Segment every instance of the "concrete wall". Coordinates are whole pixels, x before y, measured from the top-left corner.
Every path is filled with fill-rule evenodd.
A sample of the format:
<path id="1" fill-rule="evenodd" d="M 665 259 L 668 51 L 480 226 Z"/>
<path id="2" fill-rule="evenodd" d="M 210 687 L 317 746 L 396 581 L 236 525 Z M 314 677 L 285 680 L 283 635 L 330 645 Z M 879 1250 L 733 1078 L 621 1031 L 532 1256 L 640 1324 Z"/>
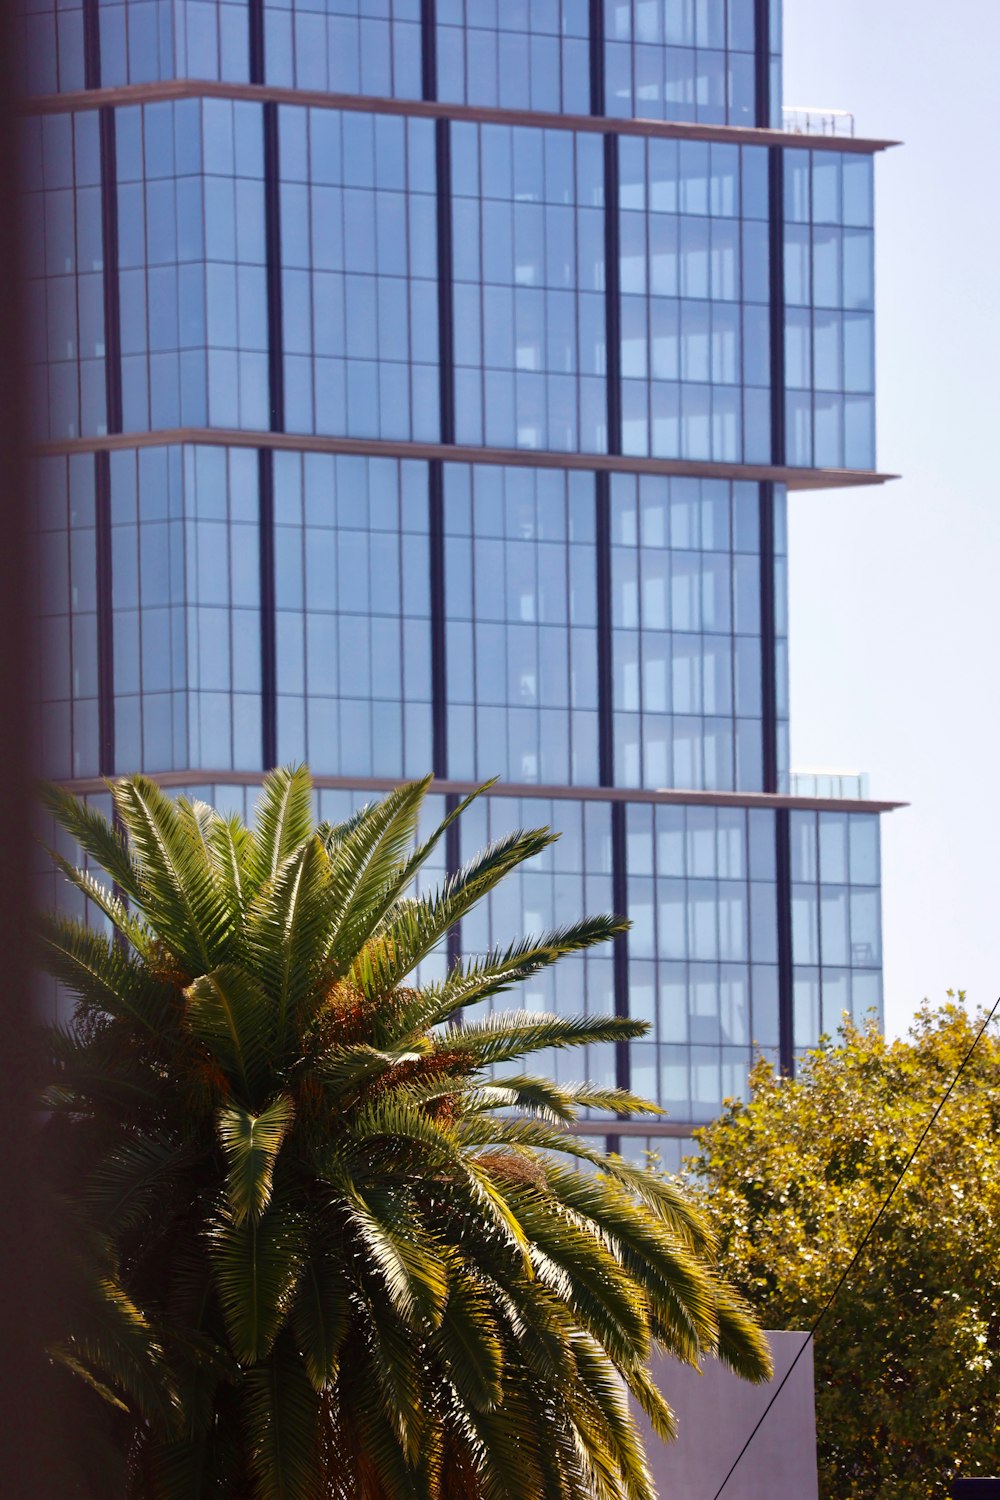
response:
<path id="1" fill-rule="evenodd" d="M 727 1472 L 805 1340 L 805 1333 L 771 1332 L 770 1338 L 776 1378 L 769 1386 L 755 1386 L 738 1379 L 715 1361 L 708 1361 L 700 1374 L 670 1359 L 653 1359 L 652 1372 L 676 1414 L 679 1432 L 674 1444 L 661 1443 L 642 1420 L 648 1455 L 661 1500 L 714 1500 Z M 811 1344 L 803 1352 L 790 1377 L 722 1493 L 720 1500 L 818 1500 L 813 1358 Z"/>

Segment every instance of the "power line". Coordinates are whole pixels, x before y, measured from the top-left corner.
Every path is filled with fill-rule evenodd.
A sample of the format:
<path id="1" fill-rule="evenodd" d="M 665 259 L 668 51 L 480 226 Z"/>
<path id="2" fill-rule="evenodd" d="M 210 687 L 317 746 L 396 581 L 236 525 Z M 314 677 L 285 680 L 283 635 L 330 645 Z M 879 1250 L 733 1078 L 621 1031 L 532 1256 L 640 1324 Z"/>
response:
<path id="1" fill-rule="evenodd" d="M 895 1183 L 880 1207 L 835 1287 L 818 1314 L 788 1369 L 778 1385 L 715 1494 L 712 1500 L 719 1500 L 728 1483 L 807 1347 L 811 1344 L 817 1331 L 847 1280 L 891 1202 L 909 1169 L 971 1059 L 975 1050 L 1000 1006 L 1000 995 L 991 1009 L 897 1177 Z"/>

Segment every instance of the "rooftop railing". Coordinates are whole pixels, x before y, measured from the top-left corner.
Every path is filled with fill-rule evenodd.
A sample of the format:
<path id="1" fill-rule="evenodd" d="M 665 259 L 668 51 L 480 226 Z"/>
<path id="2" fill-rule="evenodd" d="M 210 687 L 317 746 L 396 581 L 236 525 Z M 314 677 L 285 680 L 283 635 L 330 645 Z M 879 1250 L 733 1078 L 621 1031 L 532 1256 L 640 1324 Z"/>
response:
<path id="1" fill-rule="evenodd" d="M 848 800 L 869 800 L 869 778 L 868 773 L 830 770 L 812 770 L 808 771 L 791 771 L 789 779 L 791 796 Z"/>
<path id="2" fill-rule="evenodd" d="M 819 135 L 841 137 L 853 137 L 855 133 L 855 122 L 853 114 L 845 110 L 808 107 L 784 106 L 782 110 L 782 127 L 786 132 L 805 135 Z"/>

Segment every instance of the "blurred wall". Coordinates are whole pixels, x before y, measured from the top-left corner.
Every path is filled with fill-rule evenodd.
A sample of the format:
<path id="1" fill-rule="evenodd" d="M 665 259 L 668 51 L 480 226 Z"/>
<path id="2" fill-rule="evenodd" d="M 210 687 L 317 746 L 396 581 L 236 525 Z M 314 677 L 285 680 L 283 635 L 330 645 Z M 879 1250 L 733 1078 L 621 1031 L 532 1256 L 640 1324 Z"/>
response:
<path id="1" fill-rule="evenodd" d="M 767 1386 L 755 1386 L 737 1378 L 715 1360 L 707 1361 L 701 1375 L 671 1359 L 653 1358 L 652 1373 L 676 1413 L 679 1432 L 676 1442 L 664 1445 L 643 1422 L 648 1454 L 661 1500 L 714 1500 L 733 1463 L 808 1335 L 798 1332 L 770 1332 L 775 1378 Z M 718 1500 L 818 1500 L 813 1354 L 811 1342 L 804 1350 L 788 1380 Z"/>

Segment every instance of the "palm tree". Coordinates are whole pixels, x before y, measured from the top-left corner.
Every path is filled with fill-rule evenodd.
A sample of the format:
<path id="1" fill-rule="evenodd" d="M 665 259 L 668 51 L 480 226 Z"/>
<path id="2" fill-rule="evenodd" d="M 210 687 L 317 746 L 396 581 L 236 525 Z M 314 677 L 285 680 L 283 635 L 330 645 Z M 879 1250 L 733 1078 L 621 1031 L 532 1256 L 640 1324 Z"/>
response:
<path id="1" fill-rule="evenodd" d="M 426 781 L 402 787 L 340 825 L 314 824 L 312 781 L 302 767 L 268 776 L 252 828 L 135 776 L 112 784 L 115 825 L 60 789 L 47 790 L 47 806 L 112 886 L 53 854 L 61 871 L 99 910 L 105 931 L 58 915 L 44 919 L 45 965 L 78 999 L 72 1025 L 51 1030 L 54 1076 L 46 1100 L 76 1215 L 81 1294 L 56 1357 L 113 1406 L 132 1495 L 179 1500 L 645 1500 L 653 1491 L 626 1390 L 666 1436 L 673 1421 L 645 1366 L 654 1345 L 692 1363 L 713 1352 L 750 1380 L 767 1377 L 768 1349 L 749 1316 L 714 1273 L 714 1245 L 701 1217 L 673 1185 L 562 1130 L 581 1106 L 622 1113 L 656 1109 L 627 1094 L 584 1084 L 568 1087 L 506 1068 L 535 1050 L 636 1037 L 644 1026 L 621 1018 L 502 1013 L 462 1025 L 462 1009 L 622 930 L 620 920 L 601 916 L 453 966 L 441 983 L 413 983 L 414 970 L 469 908 L 553 837 L 540 828 L 494 842 L 430 897 L 405 894 L 461 806 L 421 845 L 414 842 Z"/>

